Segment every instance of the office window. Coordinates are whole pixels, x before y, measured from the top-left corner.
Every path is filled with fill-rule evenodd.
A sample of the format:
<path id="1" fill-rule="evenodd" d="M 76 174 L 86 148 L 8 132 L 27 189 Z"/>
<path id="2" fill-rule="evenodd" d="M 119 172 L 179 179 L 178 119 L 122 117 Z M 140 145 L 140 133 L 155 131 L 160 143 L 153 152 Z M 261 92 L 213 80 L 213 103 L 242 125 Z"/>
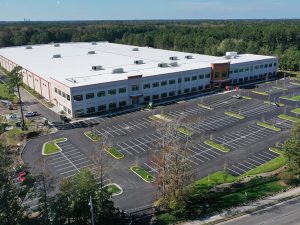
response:
<path id="1" fill-rule="evenodd" d="M 262 69 L 264 66 L 265 65 L 260 65 L 260 69 Z"/>
<path id="2" fill-rule="evenodd" d="M 100 105 L 99 104 L 98 109 L 99 112 L 107 110 L 106 109 L 106 105 Z"/>
<path id="3" fill-rule="evenodd" d="M 198 89 L 199 91 L 203 90 L 203 86 L 199 86 Z"/>
<path id="4" fill-rule="evenodd" d="M 243 82 L 243 78 L 240 78 L 239 81 L 239 83 Z"/>
<path id="5" fill-rule="evenodd" d="M 167 86 L 167 81 L 161 81 L 161 86 Z"/>
<path id="6" fill-rule="evenodd" d="M 220 77 L 220 73 L 219 72 L 215 72 L 214 76 L 215 78 L 219 78 Z"/>
<path id="7" fill-rule="evenodd" d="M 149 102 L 150 100 L 150 96 L 145 96 L 144 98 L 144 102 Z"/>
<path id="8" fill-rule="evenodd" d="M 271 63 L 270 62 L 269 67 L 272 67 L 274 65 Z"/>
<path id="9" fill-rule="evenodd" d="M 184 82 L 189 82 L 190 81 L 190 77 L 185 77 L 184 80 Z"/>
<path id="10" fill-rule="evenodd" d="M 169 85 L 172 85 L 176 83 L 175 79 L 171 80 L 169 80 Z"/>
<path id="11" fill-rule="evenodd" d="M 234 72 L 231 70 L 230 69 L 229 74 L 232 74 Z"/>
<path id="12" fill-rule="evenodd" d="M 175 91 L 171 91 L 173 92 L 169 92 L 169 97 L 171 97 L 175 96 Z"/>
<path id="13" fill-rule="evenodd" d="M 179 89 L 177 93 L 179 94 L 177 95 L 180 95 L 182 94 L 182 91 L 180 90 Z"/>
<path id="14" fill-rule="evenodd" d="M 199 79 L 204 79 L 204 75 L 199 75 Z"/>
<path id="15" fill-rule="evenodd" d="M 244 70 L 245 69 L 241 68 L 239 70 L 240 74 L 242 72 L 244 72 Z"/>
<path id="16" fill-rule="evenodd" d="M 71 110 L 70 109 L 66 110 L 69 112 L 67 113 L 71 115 Z"/>
<path id="17" fill-rule="evenodd" d="M 70 101 L 70 95 L 67 94 L 66 96 L 68 101 Z"/>
<path id="18" fill-rule="evenodd" d="M 192 76 L 192 81 L 193 81 L 197 80 L 197 76 Z"/>
<path id="19" fill-rule="evenodd" d="M 120 101 L 119 103 L 119 107 L 125 107 L 127 104 L 127 102 L 125 101 Z"/>
<path id="20" fill-rule="evenodd" d="M 150 89 L 150 83 L 145 84 L 143 85 L 143 89 Z"/>
<path id="21" fill-rule="evenodd" d="M 238 69 L 234 69 L 234 73 L 238 73 Z"/>
<path id="22" fill-rule="evenodd" d="M 94 113 L 95 111 L 95 107 L 90 107 L 86 109 L 86 113 L 89 114 L 90 113 Z"/>
<path id="23" fill-rule="evenodd" d="M 264 68 L 267 68 L 268 66 L 268 64 L 266 64 L 265 63 Z"/>
<path id="24" fill-rule="evenodd" d="M 119 88 L 119 93 L 121 94 L 122 93 L 126 93 L 126 87 L 122 88 Z"/>
<path id="25" fill-rule="evenodd" d="M 78 116 L 85 114 L 84 113 L 84 109 L 79 109 L 75 111 L 75 115 Z"/>
<path id="26" fill-rule="evenodd" d="M 178 78 L 178 83 L 182 83 L 182 78 Z"/>
<path id="27" fill-rule="evenodd" d="M 62 97 L 66 98 L 66 95 L 63 91 L 62 93 Z"/>
<path id="28" fill-rule="evenodd" d="M 274 63 L 274 67 L 278 66 L 277 65 L 277 63 Z"/>
<path id="29" fill-rule="evenodd" d="M 205 78 L 210 78 L 211 76 L 209 73 L 205 75 Z"/>
<path id="30" fill-rule="evenodd" d="M 259 65 L 256 65 L 255 68 L 255 70 L 258 70 L 259 69 Z"/>
<path id="31" fill-rule="evenodd" d="M 83 100 L 83 96 L 81 95 L 75 95 L 74 97 L 73 95 L 73 100 L 76 101 L 82 101 Z"/>
<path id="32" fill-rule="evenodd" d="M 225 72 L 223 73 L 222 74 L 222 78 L 226 78 L 227 77 L 227 73 Z"/>
<path id="33" fill-rule="evenodd" d="M 248 81 L 248 79 L 250 78 L 246 77 L 245 76 L 244 81 Z"/>
<path id="34" fill-rule="evenodd" d="M 184 90 L 184 94 L 189 93 L 191 91 L 189 90 L 191 89 L 187 88 L 185 89 Z"/>
<path id="35" fill-rule="evenodd" d="M 108 90 L 108 95 L 116 95 L 116 89 L 110 89 L 112 90 Z"/>
<path id="36" fill-rule="evenodd" d="M 154 88 L 159 87 L 159 82 L 155 82 L 153 83 L 152 84 L 153 89 Z"/>
<path id="37" fill-rule="evenodd" d="M 249 67 L 246 67 L 245 70 L 246 72 L 249 71 Z"/>
<path id="38" fill-rule="evenodd" d="M 197 87 L 192 87 L 191 91 L 194 92 L 198 91 L 197 90 Z"/>
<path id="39" fill-rule="evenodd" d="M 161 96 L 161 98 L 166 98 L 167 97 L 167 93 L 162 93 Z"/>
<path id="40" fill-rule="evenodd" d="M 105 91 L 99 91 L 97 94 L 98 97 L 104 97 L 105 95 Z"/>
<path id="41" fill-rule="evenodd" d="M 59 91 L 58 89 L 58 94 L 61 95 L 62 94 L 60 89 Z"/>
<path id="42" fill-rule="evenodd" d="M 115 109 L 117 106 L 117 104 L 115 103 L 110 103 L 109 105 L 109 109 Z"/>
<path id="43" fill-rule="evenodd" d="M 210 84 L 209 84 L 205 86 L 205 89 L 210 89 Z"/>
<path id="44" fill-rule="evenodd" d="M 54 91 L 55 89 L 55 93 L 58 93 L 58 90 L 55 86 Z"/>
<path id="45" fill-rule="evenodd" d="M 139 89 L 139 85 L 132 85 L 131 88 L 132 91 L 138 91 Z"/>
<path id="46" fill-rule="evenodd" d="M 159 99 L 159 95 L 153 95 L 152 98 L 154 100 L 158 100 Z"/>
<path id="47" fill-rule="evenodd" d="M 86 99 L 90 99 L 94 98 L 94 93 L 87 93 L 86 95 Z"/>

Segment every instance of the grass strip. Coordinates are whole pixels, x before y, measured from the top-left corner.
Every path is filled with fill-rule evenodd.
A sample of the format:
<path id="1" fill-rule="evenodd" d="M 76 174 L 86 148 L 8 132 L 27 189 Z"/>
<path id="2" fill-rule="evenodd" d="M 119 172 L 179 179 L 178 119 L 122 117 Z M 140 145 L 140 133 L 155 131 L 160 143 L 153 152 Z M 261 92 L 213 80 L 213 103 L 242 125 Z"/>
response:
<path id="1" fill-rule="evenodd" d="M 111 147 L 106 147 L 105 150 L 106 151 L 114 158 L 118 160 L 124 158 L 124 154 L 123 154 L 114 147 L 110 146 Z"/>
<path id="2" fill-rule="evenodd" d="M 85 136 L 86 136 L 93 141 L 99 141 L 100 139 L 100 137 L 94 133 L 90 131 L 86 131 L 85 133 L 84 131 Z"/>
<path id="3" fill-rule="evenodd" d="M 108 193 L 109 193 L 113 196 L 115 196 L 121 194 L 123 192 L 122 188 L 118 185 L 114 183 L 110 183 L 112 184 L 109 184 L 105 186 L 103 186 L 107 189 Z"/>
<path id="4" fill-rule="evenodd" d="M 277 132 L 281 131 L 281 128 L 279 128 L 273 125 L 263 122 L 257 122 L 257 125 L 263 127 Z"/>
<path id="5" fill-rule="evenodd" d="M 0 99 L 12 101 L 12 102 L 16 103 L 18 102 L 18 98 L 14 93 L 10 93 L 6 84 L 1 84 L 0 82 Z"/>
<path id="6" fill-rule="evenodd" d="M 57 153 L 61 151 L 61 148 L 56 144 L 59 143 L 67 141 L 67 138 L 60 138 L 58 139 L 44 143 L 42 151 L 43 156 L 44 155 L 51 155 Z"/>
<path id="7" fill-rule="evenodd" d="M 282 96 L 279 98 L 292 101 L 300 101 L 300 95 L 297 95 L 292 97 L 286 96 Z"/>
<path id="8" fill-rule="evenodd" d="M 300 119 L 295 117 L 284 114 L 281 114 L 277 116 L 279 117 L 279 118 L 293 122 L 299 123 L 300 121 Z"/>
<path id="9" fill-rule="evenodd" d="M 252 91 L 252 93 L 259 94 L 260 95 L 267 96 L 270 95 L 266 92 L 260 91 Z"/>
<path id="10" fill-rule="evenodd" d="M 170 122 L 175 119 L 175 118 L 165 114 L 155 114 L 157 115 L 152 115 L 149 117 L 150 119 L 162 122 Z"/>
<path id="11" fill-rule="evenodd" d="M 247 176 L 251 176 L 264 173 L 271 172 L 276 170 L 282 167 L 287 163 L 287 159 L 286 157 L 281 155 L 253 169 L 242 175 L 241 175 L 242 177 Z"/>
<path id="12" fill-rule="evenodd" d="M 231 112 L 224 112 L 224 114 L 238 119 L 245 119 L 245 116 L 243 116 L 239 114 Z"/>
<path id="13" fill-rule="evenodd" d="M 284 154 L 284 151 L 281 149 L 277 147 L 270 147 L 269 150 L 279 154 L 282 155 Z"/>
<path id="14" fill-rule="evenodd" d="M 294 82 L 290 82 L 290 84 L 296 85 L 300 85 L 300 83 Z"/>
<path id="15" fill-rule="evenodd" d="M 296 114 L 300 114 L 300 108 L 297 108 L 291 111 L 292 112 Z"/>
<path id="16" fill-rule="evenodd" d="M 275 104 L 277 104 L 281 107 L 285 106 L 285 104 L 276 102 Z M 270 101 L 264 101 L 264 103 L 269 104 L 273 103 Z"/>
<path id="17" fill-rule="evenodd" d="M 215 110 L 211 107 L 203 104 L 198 104 L 198 106 L 209 110 Z"/>
<path id="18" fill-rule="evenodd" d="M 204 141 L 205 144 L 218 150 L 224 152 L 230 152 L 230 148 L 227 147 L 216 142 L 212 140 L 208 140 Z"/>
<path id="19" fill-rule="evenodd" d="M 154 181 L 154 177 L 148 172 L 146 170 L 139 166 L 133 166 L 129 168 L 131 169 L 130 170 L 136 174 L 138 176 L 145 181 L 145 182 L 150 183 Z"/>
<path id="20" fill-rule="evenodd" d="M 288 89 L 283 87 L 273 86 L 272 88 L 280 90 L 288 90 Z"/>
<path id="21" fill-rule="evenodd" d="M 242 96 L 243 99 L 251 100 L 252 98 L 253 97 L 246 96 Z"/>
<path id="22" fill-rule="evenodd" d="M 184 134 L 188 136 L 192 136 L 193 134 L 193 132 L 192 132 L 186 128 L 184 127 L 179 127 L 178 130 L 179 132 Z"/>

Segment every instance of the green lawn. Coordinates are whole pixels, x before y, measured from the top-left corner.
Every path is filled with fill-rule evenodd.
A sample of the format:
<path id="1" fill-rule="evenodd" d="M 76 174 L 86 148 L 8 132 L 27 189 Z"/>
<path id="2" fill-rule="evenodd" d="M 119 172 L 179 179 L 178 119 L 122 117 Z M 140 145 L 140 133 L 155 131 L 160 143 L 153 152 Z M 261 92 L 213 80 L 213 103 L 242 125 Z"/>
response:
<path id="1" fill-rule="evenodd" d="M 93 141 L 99 141 L 100 139 L 100 137 L 94 133 L 90 131 L 87 131 L 83 133 L 87 136 L 87 137 Z"/>
<path id="2" fill-rule="evenodd" d="M 154 181 L 154 177 L 148 172 L 141 167 L 139 166 L 133 166 L 129 169 L 132 171 L 138 176 L 145 181 L 149 183 Z"/>
<path id="3" fill-rule="evenodd" d="M 270 95 L 266 92 L 260 91 L 252 91 L 252 93 L 259 94 L 260 95 L 267 96 Z"/>
<path id="4" fill-rule="evenodd" d="M 252 98 L 253 97 L 246 96 L 242 96 L 243 99 L 251 100 Z"/>
<path id="5" fill-rule="evenodd" d="M 60 152 L 61 150 L 57 144 L 58 143 L 64 142 L 68 139 L 64 138 L 60 138 L 55 140 L 47 142 L 43 145 L 43 151 L 42 149 L 43 155 L 50 155 Z"/>
<path id="6" fill-rule="evenodd" d="M 186 128 L 184 127 L 180 127 L 179 126 L 178 131 L 188 136 L 192 136 L 193 134 L 193 132 L 192 132 Z"/>
<path id="7" fill-rule="evenodd" d="M 4 84 L 0 83 L 0 99 L 4 100 L 8 100 L 14 102 L 18 102 L 18 99 L 16 95 L 11 93 L 9 93 L 7 86 Z"/>
<path id="8" fill-rule="evenodd" d="M 281 128 L 279 128 L 273 125 L 263 122 L 257 122 L 257 125 L 263 127 L 277 132 L 281 131 Z"/>
<path id="9" fill-rule="evenodd" d="M 276 105 L 277 104 L 281 107 L 285 106 L 285 104 L 281 103 L 277 103 L 276 101 Z M 269 104 L 273 103 L 270 101 L 264 101 L 264 103 Z"/>
<path id="10" fill-rule="evenodd" d="M 227 147 L 216 142 L 212 140 L 206 140 L 204 143 L 209 146 L 214 148 L 223 152 L 230 152 L 230 148 Z"/>
<path id="11" fill-rule="evenodd" d="M 284 114 L 282 114 L 278 115 L 279 118 L 293 122 L 295 122 L 299 123 L 300 121 L 300 119 L 295 117 Z"/>
<path id="12" fill-rule="evenodd" d="M 300 95 L 298 95 L 291 97 L 287 96 L 283 96 L 279 98 L 292 101 L 300 101 Z"/>
<path id="13" fill-rule="evenodd" d="M 151 115 L 149 118 L 153 120 L 159 121 L 162 122 L 170 122 L 175 119 L 174 117 L 167 115 L 162 113 L 162 114 Z"/>
<path id="14" fill-rule="evenodd" d="M 286 88 L 277 86 L 273 86 L 272 88 L 282 90 L 289 90 Z"/>
<path id="15" fill-rule="evenodd" d="M 300 108 L 297 108 L 291 111 L 292 112 L 296 114 L 300 114 Z"/>
<path id="16" fill-rule="evenodd" d="M 114 196 L 120 194 L 122 191 L 118 185 L 114 184 L 110 184 L 106 186 L 105 187 L 109 193 L 113 195 Z"/>
<path id="17" fill-rule="evenodd" d="M 114 147 L 106 147 L 105 149 L 110 155 L 116 159 L 119 159 L 117 160 L 124 158 L 124 154 L 123 154 Z"/>
<path id="18" fill-rule="evenodd" d="M 207 106 L 203 104 L 198 104 L 198 106 L 209 110 L 213 110 L 213 108 L 209 106 Z"/>
<path id="19" fill-rule="evenodd" d="M 282 155 L 284 154 L 284 150 L 281 149 L 277 147 L 270 147 L 270 150 L 279 154 Z"/>
<path id="20" fill-rule="evenodd" d="M 245 116 L 243 116 L 239 114 L 231 112 L 224 112 L 224 114 L 238 119 L 245 119 Z"/>

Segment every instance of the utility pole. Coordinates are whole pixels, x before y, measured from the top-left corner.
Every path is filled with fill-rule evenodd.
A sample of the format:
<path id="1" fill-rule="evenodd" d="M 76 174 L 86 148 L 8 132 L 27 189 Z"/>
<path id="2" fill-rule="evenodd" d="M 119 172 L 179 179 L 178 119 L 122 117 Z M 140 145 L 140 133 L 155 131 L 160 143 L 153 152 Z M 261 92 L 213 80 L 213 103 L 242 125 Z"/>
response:
<path id="1" fill-rule="evenodd" d="M 93 209 L 92 198 L 90 194 L 89 207 L 90 205 L 91 217 L 91 224 L 94 225 L 94 220 Z"/>
<path id="2" fill-rule="evenodd" d="M 22 130 L 25 130 L 25 123 L 23 109 L 23 104 L 21 99 L 20 90 L 19 84 L 17 82 L 17 88 L 19 100 L 20 106 L 21 115 L 22 123 Z"/>

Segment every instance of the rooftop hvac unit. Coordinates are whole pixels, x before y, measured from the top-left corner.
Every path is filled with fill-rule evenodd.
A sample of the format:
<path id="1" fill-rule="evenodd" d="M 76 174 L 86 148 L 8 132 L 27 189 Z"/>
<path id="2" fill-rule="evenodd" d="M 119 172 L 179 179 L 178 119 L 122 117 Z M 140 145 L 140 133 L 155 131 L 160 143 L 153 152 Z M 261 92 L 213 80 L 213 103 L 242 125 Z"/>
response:
<path id="1" fill-rule="evenodd" d="M 177 56 L 173 56 L 168 58 L 171 60 L 175 60 L 173 61 L 178 60 L 178 57 Z"/>
<path id="2" fill-rule="evenodd" d="M 92 54 L 96 54 L 96 52 L 94 51 L 88 51 L 88 54 L 91 55 Z"/>
<path id="3" fill-rule="evenodd" d="M 139 48 L 133 48 L 132 51 L 139 51 Z"/>
<path id="4" fill-rule="evenodd" d="M 231 57 L 231 59 L 236 58 L 237 58 L 238 55 L 237 52 L 226 52 L 225 57 L 226 58 L 230 59 Z"/>
<path id="5" fill-rule="evenodd" d="M 97 66 L 92 66 L 92 70 L 97 71 L 99 70 L 103 70 L 103 67 L 99 65 Z"/>
<path id="6" fill-rule="evenodd" d="M 115 70 L 114 68 L 112 72 L 113 74 L 124 73 L 124 69 L 122 68 L 116 68 Z"/>
<path id="7" fill-rule="evenodd" d="M 144 64 L 143 60 L 134 60 L 134 64 L 138 65 L 143 64 Z"/>
<path id="8" fill-rule="evenodd" d="M 94 45 L 97 45 L 97 42 L 93 42 L 90 44 Z"/>
<path id="9" fill-rule="evenodd" d="M 160 63 L 159 62 L 158 67 L 163 68 L 169 67 L 168 66 L 168 64 L 166 63 Z"/>
<path id="10" fill-rule="evenodd" d="M 61 54 L 57 54 L 53 55 L 53 58 L 61 58 L 62 57 Z"/>
<path id="11" fill-rule="evenodd" d="M 28 49 L 32 49 L 32 46 L 27 46 L 24 48 Z"/>
<path id="12" fill-rule="evenodd" d="M 77 83 L 77 81 L 73 78 L 66 78 L 66 80 L 72 82 L 73 83 Z"/>
<path id="13" fill-rule="evenodd" d="M 58 44 L 54 44 L 54 47 L 60 47 L 60 44 L 56 43 Z"/>
<path id="14" fill-rule="evenodd" d="M 185 59 L 193 59 L 193 56 L 191 55 L 187 55 L 186 54 Z"/>
<path id="15" fill-rule="evenodd" d="M 172 62 L 168 64 L 172 67 L 178 67 L 180 65 L 176 62 Z"/>

